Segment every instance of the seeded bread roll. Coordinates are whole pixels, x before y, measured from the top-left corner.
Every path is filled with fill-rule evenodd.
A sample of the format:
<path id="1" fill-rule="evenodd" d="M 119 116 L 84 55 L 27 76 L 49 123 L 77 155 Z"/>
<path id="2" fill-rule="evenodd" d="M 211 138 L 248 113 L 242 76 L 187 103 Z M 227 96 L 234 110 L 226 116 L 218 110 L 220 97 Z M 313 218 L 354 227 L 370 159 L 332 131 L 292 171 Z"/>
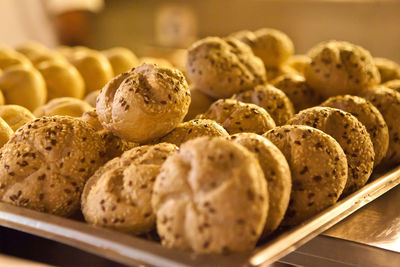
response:
<path id="1" fill-rule="evenodd" d="M 253 104 L 246 104 L 233 99 L 220 99 L 213 103 L 205 113 L 198 116 L 198 119 L 209 119 L 214 120 L 221 125 L 231 134 L 242 132 L 251 132 L 259 134 L 262 134 L 276 126 L 273 119 L 265 109 Z"/>
<path id="2" fill-rule="evenodd" d="M 323 99 L 319 93 L 318 93 L 306 83 L 305 79 L 300 75 L 293 74 L 284 75 L 279 77 L 271 82 L 275 87 L 283 91 L 289 98 L 292 102 L 295 108 L 295 112 L 299 112 L 299 111 L 310 107 L 315 106 L 321 103 Z"/>
<path id="3" fill-rule="evenodd" d="M 256 155 L 258 159 L 266 180 L 267 180 L 269 199 L 269 208 L 266 223 L 261 238 L 264 238 L 271 234 L 279 225 L 283 219 L 289 202 L 292 184 L 291 179 L 290 169 L 285 157 L 277 147 L 267 139 L 259 135 L 251 133 L 241 133 L 230 136 L 230 140 L 245 147 Z"/>
<path id="4" fill-rule="evenodd" d="M 295 115 L 288 123 L 294 125 L 307 125 L 318 129 L 330 135 L 339 143 L 347 157 L 348 169 L 348 177 L 345 189 L 343 191 L 343 195 L 347 195 L 361 188 L 368 180 L 373 170 L 375 155 L 373 145 L 370 137 L 364 125 L 355 117 L 349 113 L 335 108 L 325 107 L 314 107 L 302 111 Z"/>
<path id="5" fill-rule="evenodd" d="M 294 116 L 294 110 L 293 105 L 289 98 L 285 94 L 284 92 L 278 89 L 271 85 L 259 85 L 253 89 L 239 93 L 233 96 L 233 98 L 242 102 L 255 104 L 265 109 L 271 116 L 277 125 L 281 125 L 285 124 L 287 120 Z"/>
<path id="6" fill-rule="evenodd" d="M 90 224 L 114 229 L 118 231 L 130 233 L 136 235 L 146 233 L 154 229 L 156 219 L 151 206 L 151 199 L 155 180 L 165 159 L 176 151 L 177 147 L 171 144 L 162 143 L 154 146 L 143 146 L 135 148 L 124 153 L 120 158 L 116 158 L 108 162 L 93 175 L 88 181 L 82 195 L 82 212 L 86 221 Z"/>
<path id="7" fill-rule="evenodd" d="M 374 58 L 374 62 L 380 74 L 381 79 L 381 83 L 384 83 L 388 81 L 393 80 L 400 79 L 400 65 L 393 61 L 385 58 Z"/>
<path id="8" fill-rule="evenodd" d="M 310 218 L 337 201 L 345 186 L 347 178 L 347 162 L 345 154 L 339 144 L 330 136 L 321 131 L 307 126 L 295 125 L 285 125 L 268 131 L 264 136 L 280 149 L 285 156 L 289 164 L 292 178 L 292 190 L 288 208 L 284 219 L 281 224 L 285 226 L 294 226 Z"/>
<path id="9" fill-rule="evenodd" d="M 380 77 L 379 72 L 369 52 L 361 47 L 344 41 L 326 41 L 317 45 L 310 50 L 308 54 L 313 61 L 306 67 L 305 76 L 307 83 L 324 97 L 327 98 L 331 96 L 349 94 L 356 94 L 366 87 L 375 85 L 380 83 Z"/>
<path id="10" fill-rule="evenodd" d="M 300 55 L 294 55 L 289 58 L 287 62 L 288 65 L 295 70 L 301 75 L 304 75 L 306 66 L 311 63 L 311 59 L 309 56 L 305 55 Z"/>
<path id="11" fill-rule="evenodd" d="M 119 137 L 114 135 L 111 131 L 104 129 L 98 119 L 98 116 L 95 109 L 88 111 L 83 114 L 81 119 L 86 122 L 94 128 L 95 128 L 97 132 L 105 143 L 106 149 L 106 158 L 112 159 L 120 156 L 124 152 L 129 150 L 139 145 L 138 144 L 124 140 Z"/>
<path id="12" fill-rule="evenodd" d="M 191 97 L 191 102 L 187 113 L 184 119 L 186 121 L 192 120 L 193 119 L 198 115 L 205 112 L 210 106 L 214 101 L 212 98 L 205 94 L 200 90 L 197 89 L 192 86 L 190 87 Z"/>
<path id="13" fill-rule="evenodd" d="M 84 98 L 84 102 L 85 101 L 91 105 L 92 107 L 96 107 L 96 102 L 97 98 L 100 93 L 100 90 L 97 90 L 92 92 L 85 96 L 87 97 Z"/>
<path id="14" fill-rule="evenodd" d="M 243 31 L 236 33 L 232 34 L 232 35 L 250 46 L 256 56 L 262 59 L 266 67 L 275 67 L 280 65 L 286 61 L 292 55 L 294 51 L 294 47 L 293 43 L 289 37 L 284 33 L 278 30 L 266 28 L 263 28 L 258 30 L 253 33 L 247 31 Z"/>
<path id="15" fill-rule="evenodd" d="M 81 120 L 63 116 L 55 116 L 53 117 L 44 117 L 28 123 L 16 131 L 9 141 L 0 151 L 0 200 L 14 205 L 21 206 L 40 211 L 62 216 L 69 216 L 80 208 L 80 196 L 86 181 L 105 161 L 105 151 L 104 143 L 94 129 Z"/>
<path id="16" fill-rule="evenodd" d="M 220 125 L 216 122 L 212 120 L 202 119 L 195 119 L 190 121 L 179 124 L 174 130 L 165 136 L 156 141 L 159 142 L 165 142 L 174 144 L 178 146 L 187 141 L 198 137 L 205 136 L 229 136 L 228 132 Z"/>
<path id="17" fill-rule="evenodd" d="M 271 82 L 275 87 L 283 91 L 289 98 L 292 102 L 294 106 L 295 112 L 299 112 L 301 110 L 311 107 L 315 106 L 321 103 L 322 99 L 321 95 L 318 93 L 306 83 L 306 81 L 303 76 L 295 74 L 287 74 L 277 78 Z"/>
<path id="18" fill-rule="evenodd" d="M 259 84 L 263 84 L 266 80 L 266 75 L 264 66 L 261 60 L 253 54 L 250 48 L 245 44 L 233 38 L 222 39 L 217 37 L 208 37 L 194 43 L 188 50 L 187 66 L 186 66 L 188 78 L 197 89 L 214 98 L 225 98 L 230 97 L 234 94 L 242 90 L 248 90 Z"/>
<path id="19" fill-rule="evenodd" d="M 1 118 L 0 119 L 0 147 L 2 147 L 9 139 L 13 133 L 13 131 L 10 127 L 6 122 L 6 121 Z"/>
<path id="20" fill-rule="evenodd" d="M 375 157 L 374 163 L 374 167 L 378 165 L 385 155 L 388 149 L 389 141 L 389 135 L 388 128 L 384 119 L 382 115 L 375 106 L 363 98 L 355 96 L 346 95 L 342 96 L 331 97 L 320 105 L 322 106 L 336 108 L 350 113 L 356 117 L 366 128 L 369 134 L 374 147 Z"/>
<path id="21" fill-rule="evenodd" d="M 396 80 L 392 80 L 385 83 L 382 85 L 386 87 L 397 91 L 400 92 L 400 79 Z"/>
<path id="22" fill-rule="evenodd" d="M 82 100 L 76 98 L 70 97 L 61 97 L 59 98 L 55 98 L 51 100 L 46 104 L 38 108 L 34 111 L 34 115 L 37 117 L 45 116 L 64 115 L 75 117 L 81 117 L 83 113 L 92 109 L 92 107 L 86 102 Z"/>
<path id="23" fill-rule="evenodd" d="M 157 220 L 157 230 L 160 236 L 162 245 L 168 247 L 194 251 L 200 253 L 220 253 L 230 251 L 248 251 L 253 249 L 262 232 L 268 211 L 268 199 L 267 184 L 258 161 L 254 155 L 242 146 L 229 141 L 221 137 L 201 137 L 189 141 L 183 144 L 178 152 L 168 158 L 163 165 L 155 183 L 152 204 Z"/>
<path id="24" fill-rule="evenodd" d="M 185 78 L 179 70 L 174 69 L 160 68 L 155 65 L 144 64 L 126 73 L 120 74 L 110 81 L 101 91 L 96 106 L 96 111 L 104 128 L 110 130 L 116 135 L 129 141 L 143 143 L 163 136 L 170 132 L 182 121 L 188 110 L 190 102 L 190 92 Z"/>
<path id="25" fill-rule="evenodd" d="M 384 86 L 377 86 L 369 90 L 365 90 L 360 93 L 360 96 L 363 97 L 369 101 L 379 110 L 383 117 L 388 127 L 389 133 L 389 147 L 385 157 L 382 160 L 380 166 L 381 167 L 386 169 L 394 166 L 400 163 L 400 125 L 398 121 L 398 117 L 400 113 L 400 93 L 394 90 L 387 88 Z"/>
<path id="26" fill-rule="evenodd" d="M 4 106 L 0 106 L 0 117 L 10 126 L 13 131 L 15 131 L 19 128 L 26 123 L 35 119 L 35 116 L 27 109 L 21 106 L 15 105 L 2 105 Z"/>

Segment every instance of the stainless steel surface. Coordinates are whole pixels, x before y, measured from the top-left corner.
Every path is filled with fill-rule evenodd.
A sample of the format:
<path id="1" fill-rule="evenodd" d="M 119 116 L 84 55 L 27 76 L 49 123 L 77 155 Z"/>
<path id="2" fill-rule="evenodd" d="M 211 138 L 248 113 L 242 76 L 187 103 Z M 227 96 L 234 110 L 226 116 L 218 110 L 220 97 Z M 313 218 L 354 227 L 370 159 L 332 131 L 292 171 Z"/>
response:
<path id="1" fill-rule="evenodd" d="M 156 266 L 232 266 L 249 265 L 256 266 L 260 265 L 265 266 L 274 262 L 298 248 L 302 245 L 352 213 L 386 192 L 400 183 L 400 167 L 374 180 L 363 188 L 322 212 L 310 220 L 298 226 L 279 235 L 274 239 L 267 243 L 258 247 L 252 253 L 240 253 L 228 255 L 202 255 L 163 248 L 160 244 L 154 242 L 105 229 L 93 227 L 84 223 L 42 213 L 6 204 L 0 202 L 0 225 L 27 232 L 64 243 L 125 264 L 134 265 L 146 264 Z"/>
<path id="2" fill-rule="evenodd" d="M 350 216 L 324 233 L 324 235 L 361 243 L 393 251 L 400 253 L 400 187 L 399 185 L 376 200 L 370 203 L 356 213 Z"/>

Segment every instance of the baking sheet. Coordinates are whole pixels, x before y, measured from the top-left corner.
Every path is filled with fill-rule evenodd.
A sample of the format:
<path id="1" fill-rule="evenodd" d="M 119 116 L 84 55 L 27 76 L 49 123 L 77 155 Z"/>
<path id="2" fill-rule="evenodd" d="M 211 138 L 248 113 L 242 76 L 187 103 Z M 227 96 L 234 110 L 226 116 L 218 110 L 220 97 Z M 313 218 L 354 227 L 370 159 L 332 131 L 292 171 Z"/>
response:
<path id="1" fill-rule="evenodd" d="M 128 265 L 170 266 L 265 266 L 272 263 L 291 252 L 357 210 L 375 199 L 400 183 L 400 167 L 399 167 L 383 175 L 376 174 L 366 186 L 327 209 L 311 219 L 296 227 L 281 233 L 268 242 L 257 247 L 254 251 L 246 253 L 238 253 L 226 255 L 200 255 L 193 253 L 164 248 L 159 243 L 102 228 L 94 227 L 78 221 L 50 215 L 3 203 L 0 203 L 0 225 L 26 232 L 61 242 L 103 257 Z"/>

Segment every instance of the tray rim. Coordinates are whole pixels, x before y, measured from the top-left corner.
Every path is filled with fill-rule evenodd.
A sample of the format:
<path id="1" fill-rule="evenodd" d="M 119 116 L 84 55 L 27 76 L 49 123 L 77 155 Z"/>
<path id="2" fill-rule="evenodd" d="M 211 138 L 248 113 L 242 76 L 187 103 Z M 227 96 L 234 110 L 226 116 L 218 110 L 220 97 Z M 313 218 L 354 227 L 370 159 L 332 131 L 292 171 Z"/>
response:
<path id="1" fill-rule="evenodd" d="M 80 221 L 70 219 L 52 215 L 0 202 L 0 225 L 57 241 L 121 263 L 129 265 L 174 266 L 230 266 L 234 265 L 251 266 L 263 266 L 273 263 L 296 249 L 313 238 L 391 189 L 400 184 L 400 165 L 398 167 L 376 178 L 371 177 L 371 181 L 359 190 L 345 198 L 303 223 L 279 235 L 274 239 L 262 245 L 247 253 L 237 253 L 226 255 L 205 255 L 165 248 L 158 243 L 134 236 L 103 228 L 92 226 Z"/>

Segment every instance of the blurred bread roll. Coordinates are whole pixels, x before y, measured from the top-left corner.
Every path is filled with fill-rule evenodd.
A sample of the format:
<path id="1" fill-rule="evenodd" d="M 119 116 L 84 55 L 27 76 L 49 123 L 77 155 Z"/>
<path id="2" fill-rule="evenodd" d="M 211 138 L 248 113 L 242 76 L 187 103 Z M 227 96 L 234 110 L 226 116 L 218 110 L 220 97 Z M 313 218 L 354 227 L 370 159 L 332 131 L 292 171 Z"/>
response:
<path id="1" fill-rule="evenodd" d="M 36 66 L 40 72 L 45 80 L 48 94 L 48 100 L 61 97 L 72 97 L 81 99 L 85 93 L 85 85 L 84 81 L 82 77 L 76 68 L 72 65 L 68 63 L 63 63 L 55 61 L 45 61 Z"/>
<path id="2" fill-rule="evenodd" d="M 81 117 L 83 113 L 92 109 L 92 107 L 86 102 L 82 100 L 76 98 L 68 97 L 61 97 L 59 98 L 54 98 L 44 105 L 36 109 L 34 113 L 36 117 L 46 116 L 63 115 L 74 117 Z"/>
<path id="3" fill-rule="evenodd" d="M 26 67 L 31 67 L 32 65 L 29 59 L 24 55 L 10 48 L 6 47 L 0 47 L 0 69 L 4 70 L 8 68 L 13 66 L 20 65 Z"/>
<path id="4" fill-rule="evenodd" d="M 381 83 L 384 83 L 388 81 L 393 80 L 400 79 L 400 65 L 393 61 L 385 58 L 374 58 L 374 62 L 379 71 L 381 78 Z"/>
<path id="5" fill-rule="evenodd" d="M 312 60 L 305 70 L 305 77 L 308 84 L 326 99 L 331 96 L 349 94 L 355 95 L 367 87 L 376 85 L 380 83 L 380 75 L 371 55 L 368 51 L 361 47 L 348 42 L 331 40 L 319 43 L 311 49 L 308 53 Z"/>
<path id="6" fill-rule="evenodd" d="M 82 48 L 84 49 L 77 49 L 72 51 L 68 58 L 69 62 L 74 65 L 81 75 L 85 83 L 85 87 L 86 89 L 85 93 L 86 95 L 93 91 L 100 90 L 107 82 L 111 80 L 114 76 L 111 64 L 106 57 L 100 52 L 94 50 L 88 49 Z"/>
<path id="7" fill-rule="evenodd" d="M 293 43 L 289 37 L 284 33 L 278 30 L 274 29 L 267 28 L 263 28 L 253 32 L 246 31 L 232 34 L 232 35 L 250 46 L 255 55 L 261 59 L 266 67 L 276 67 L 281 65 L 286 62 L 289 57 L 293 55 L 294 51 L 294 47 Z"/>
<path id="8" fill-rule="evenodd" d="M 0 147 L 2 147 L 9 139 L 13 133 L 13 131 L 10 127 L 6 122 L 6 121 L 1 118 L 0 119 Z"/>
<path id="9" fill-rule="evenodd" d="M 15 105 L 4 105 L 0 106 L 0 117 L 10 126 L 13 131 L 15 131 L 26 123 L 35 119 L 36 117 L 27 109 L 21 106 Z"/>
<path id="10" fill-rule="evenodd" d="M 95 90 L 97 91 L 94 91 L 85 96 L 84 101 L 85 101 L 91 105 L 92 107 L 96 107 L 96 102 L 97 98 L 100 93 L 100 90 Z"/>
<path id="11" fill-rule="evenodd" d="M 32 111 L 46 102 L 47 96 L 47 91 L 45 82 L 43 77 L 40 72 L 32 67 L 27 68 L 21 65 L 11 67 L 4 70 L 0 77 L 0 87 L 4 95 L 5 101 L 8 104 L 14 104 L 22 106 Z"/>

